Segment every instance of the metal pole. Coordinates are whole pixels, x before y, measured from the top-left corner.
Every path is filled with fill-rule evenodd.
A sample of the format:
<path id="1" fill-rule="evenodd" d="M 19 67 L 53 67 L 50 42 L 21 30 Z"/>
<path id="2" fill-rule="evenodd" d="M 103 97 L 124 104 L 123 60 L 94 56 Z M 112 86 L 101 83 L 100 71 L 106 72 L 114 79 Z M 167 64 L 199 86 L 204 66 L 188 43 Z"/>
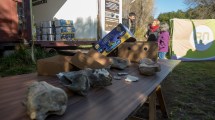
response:
<path id="1" fill-rule="evenodd" d="M 32 0 L 30 0 L 30 15 L 31 29 L 31 40 L 30 41 L 32 42 L 31 49 L 31 57 L 33 62 L 36 63 L 36 61 L 34 53 L 34 42 L 35 40 L 33 36 L 33 25 L 34 22 L 33 19 L 34 21 L 33 16 L 32 12 L 33 14 L 32 9 Z"/>
<path id="2" fill-rule="evenodd" d="M 100 12 L 101 8 L 100 10 L 101 5 L 101 1 L 99 0 L 97 0 L 98 7 L 97 20 L 97 40 L 101 39 L 101 23 L 100 18 L 101 20 L 100 14 L 101 10 Z"/>
<path id="3" fill-rule="evenodd" d="M 30 16 L 31 26 L 31 34 L 32 42 L 34 38 L 33 37 L 33 31 L 32 33 L 33 29 L 33 25 L 34 21 L 33 22 L 34 18 L 33 20 L 32 9 L 32 0 L 30 0 L 30 14 L 31 18 Z"/>

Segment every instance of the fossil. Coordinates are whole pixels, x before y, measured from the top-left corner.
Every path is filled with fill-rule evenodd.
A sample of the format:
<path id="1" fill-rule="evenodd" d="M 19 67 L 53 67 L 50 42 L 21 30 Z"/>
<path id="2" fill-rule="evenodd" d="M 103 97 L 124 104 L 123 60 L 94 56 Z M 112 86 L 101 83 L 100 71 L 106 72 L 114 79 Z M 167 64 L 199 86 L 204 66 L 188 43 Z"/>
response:
<path id="1" fill-rule="evenodd" d="M 161 70 L 160 66 L 161 65 L 157 63 L 148 58 L 145 58 L 141 60 L 139 66 L 140 75 L 141 74 L 146 75 L 151 76 L 149 75 L 154 75 L 155 73 L 160 71 Z"/>
<path id="2" fill-rule="evenodd" d="M 90 87 L 102 87 L 107 86 L 112 84 L 112 77 L 109 72 L 105 69 L 87 69 L 83 70 L 70 72 L 64 72 L 57 74 L 58 77 L 64 86 L 65 86 L 74 92 L 75 92 L 81 95 L 87 95 L 88 91 L 89 91 Z"/>
<path id="3" fill-rule="evenodd" d="M 30 117 L 31 119 L 42 120 L 43 120 L 48 116 L 52 114 L 61 115 L 63 115 L 66 109 L 67 105 L 68 98 L 66 93 L 60 88 L 55 87 L 51 85 L 44 81 L 40 81 L 42 82 L 35 82 L 31 84 L 28 88 L 27 94 L 26 101 L 24 101 L 24 104 L 27 108 L 27 113 Z"/>

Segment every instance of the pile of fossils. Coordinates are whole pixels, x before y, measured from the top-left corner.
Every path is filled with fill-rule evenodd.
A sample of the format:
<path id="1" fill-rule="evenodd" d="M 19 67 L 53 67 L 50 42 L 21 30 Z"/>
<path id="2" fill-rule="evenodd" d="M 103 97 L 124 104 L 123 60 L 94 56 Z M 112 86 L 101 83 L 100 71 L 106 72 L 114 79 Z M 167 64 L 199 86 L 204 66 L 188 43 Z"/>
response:
<path id="1" fill-rule="evenodd" d="M 67 105 L 68 98 L 66 93 L 61 89 L 53 86 L 49 84 L 44 81 L 40 82 L 35 82 L 31 85 L 28 88 L 27 96 L 25 101 L 23 102 L 24 104 L 27 108 L 27 112 L 31 119 L 42 120 L 44 120 L 48 115 L 53 114 L 61 115 L 65 112 Z M 103 87 L 108 86 L 112 84 L 112 79 L 113 79 L 111 75 L 107 69 L 89 69 L 88 67 L 88 69 L 76 71 L 68 72 L 64 72 L 57 74 L 58 77 L 62 84 L 74 92 L 75 92 L 81 95 L 86 96 L 91 86 L 92 87 Z M 139 68 L 140 74 L 147 75 L 154 75 L 155 73 L 160 71 L 160 65 L 157 63 L 151 60 L 151 59 L 146 58 L 142 60 L 141 60 L 139 64 Z M 110 57 L 111 64 L 110 68 L 115 68 L 123 70 L 124 69 L 130 65 L 130 61 L 126 59 L 122 59 L 117 57 L 112 57 L 111 59 Z"/>
<path id="2" fill-rule="evenodd" d="M 81 95 L 86 96 L 91 86 L 92 87 L 103 87 L 108 86 L 112 84 L 112 79 L 113 79 L 111 75 L 108 71 L 107 69 L 89 69 L 88 67 L 88 69 L 76 71 L 68 72 L 64 72 L 57 74 L 58 77 L 64 86 L 65 86 L 74 92 L 75 92 Z M 112 57 L 110 58 L 111 64 L 110 68 L 124 69 L 130 65 L 130 61 L 126 59 L 124 59 L 117 57 Z"/>
<path id="3" fill-rule="evenodd" d="M 71 90 L 81 95 L 87 95 L 88 91 L 89 91 L 90 87 L 102 87 L 107 86 L 112 84 L 112 77 L 110 73 L 105 69 L 87 69 L 83 70 L 70 72 L 64 72 L 57 74 L 58 77 L 64 86 L 65 86 Z"/>

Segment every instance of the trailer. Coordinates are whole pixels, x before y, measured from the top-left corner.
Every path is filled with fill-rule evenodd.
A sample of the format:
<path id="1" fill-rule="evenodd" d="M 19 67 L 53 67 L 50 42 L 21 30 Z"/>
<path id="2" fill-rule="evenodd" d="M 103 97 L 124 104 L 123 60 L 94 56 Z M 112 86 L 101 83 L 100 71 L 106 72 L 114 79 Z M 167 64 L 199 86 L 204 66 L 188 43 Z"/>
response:
<path id="1" fill-rule="evenodd" d="M 121 23 L 122 17 L 122 0 L 59 0 L 33 0 L 32 7 L 33 22 L 37 25 L 37 30 L 40 26 L 40 31 L 43 31 L 39 34 L 39 38 L 36 34 L 36 39 L 35 43 L 44 46 L 52 47 L 57 46 L 76 46 L 84 44 L 91 44 L 95 42 L 103 37 L 116 26 Z M 61 29 L 66 29 L 70 28 L 64 23 L 68 21 L 72 21 L 71 27 L 74 27 L 75 31 L 69 31 L 70 32 L 68 35 L 68 31 L 64 31 L 66 34 L 58 32 L 60 28 Z M 44 31 L 47 31 L 48 28 L 48 33 L 44 35 Z M 55 29 L 55 33 L 51 30 L 49 28 Z M 61 23 L 61 21 L 62 22 L 62 26 L 57 23 Z M 71 34 L 73 37 L 68 36 Z M 52 23 L 54 24 L 54 28 L 53 27 Z"/>
<path id="2" fill-rule="evenodd" d="M 31 38 L 31 22 L 30 5 L 30 1 L 28 0 L 1 0 L 0 3 L 0 50 L 2 51 L 10 48 L 21 42 L 26 42 L 26 40 L 30 40 Z"/>
<path id="3" fill-rule="evenodd" d="M 1 37 L 0 42 L 0 48 L 4 48 L 6 44 L 1 43 L 5 43 L 13 45 L 16 43 L 25 42 L 38 45 L 45 47 L 64 47 L 84 45 L 90 45 L 94 43 L 98 40 L 102 38 L 116 26 L 122 22 L 122 0 L 0 0 L 0 33 Z M 40 23 L 49 23 L 56 24 L 53 22 L 58 22 L 63 20 L 68 21 L 72 21 L 72 25 L 76 31 L 72 31 L 72 35 L 71 39 L 66 39 L 62 38 L 63 33 L 56 32 L 56 29 L 59 29 L 59 27 L 69 27 L 67 26 L 54 26 L 55 32 L 49 34 L 44 32 L 50 30 L 51 26 L 45 26 Z M 37 28 L 40 28 L 41 33 L 37 34 Z M 14 7 L 8 7 L 9 4 Z M 7 10 L 7 13 L 3 12 Z M 9 20 L 5 20 L 6 17 Z"/>

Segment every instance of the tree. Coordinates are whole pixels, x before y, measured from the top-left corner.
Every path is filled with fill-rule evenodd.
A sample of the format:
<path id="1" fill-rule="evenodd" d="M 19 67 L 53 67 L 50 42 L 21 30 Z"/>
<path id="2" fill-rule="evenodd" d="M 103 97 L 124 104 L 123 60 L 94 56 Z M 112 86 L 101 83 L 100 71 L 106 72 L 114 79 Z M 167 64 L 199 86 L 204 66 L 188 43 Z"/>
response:
<path id="1" fill-rule="evenodd" d="M 190 12 L 190 13 L 189 13 L 192 18 L 195 17 L 193 18 L 204 19 L 214 19 L 215 17 L 215 0 L 184 0 L 184 2 L 192 8 L 194 8 L 187 11 Z M 196 15 L 194 16 L 192 15 L 191 13 L 192 13 Z"/>
<path id="2" fill-rule="evenodd" d="M 185 4 L 189 4 L 188 5 L 196 7 L 197 6 L 208 6 L 214 4 L 215 4 L 215 1 L 213 0 L 184 0 Z"/>
<path id="3" fill-rule="evenodd" d="M 144 34 L 147 28 L 148 23 L 152 21 L 153 17 L 152 16 L 154 5 L 154 0 L 123 0 L 123 17 L 125 18 L 128 16 L 128 12 L 135 12 L 136 14 L 136 23 L 137 29 L 136 27 L 135 37 L 139 40 L 145 39 L 144 38 Z"/>
<path id="4" fill-rule="evenodd" d="M 175 12 L 173 11 L 174 12 L 162 13 L 158 16 L 158 18 L 160 22 L 164 22 L 169 23 L 171 19 L 175 18 L 179 18 L 184 19 L 188 18 L 186 12 L 181 11 L 183 10 L 179 10 Z"/>
<path id="5" fill-rule="evenodd" d="M 215 0 L 184 0 L 184 1 L 190 8 L 186 11 L 184 12 L 180 10 L 176 11 L 178 12 L 173 12 L 163 13 L 158 16 L 158 19 L 162 22 L 169 22 L 169 20 L 174 18 L 191 19 L 214 19 L 215 17 Z"/>

